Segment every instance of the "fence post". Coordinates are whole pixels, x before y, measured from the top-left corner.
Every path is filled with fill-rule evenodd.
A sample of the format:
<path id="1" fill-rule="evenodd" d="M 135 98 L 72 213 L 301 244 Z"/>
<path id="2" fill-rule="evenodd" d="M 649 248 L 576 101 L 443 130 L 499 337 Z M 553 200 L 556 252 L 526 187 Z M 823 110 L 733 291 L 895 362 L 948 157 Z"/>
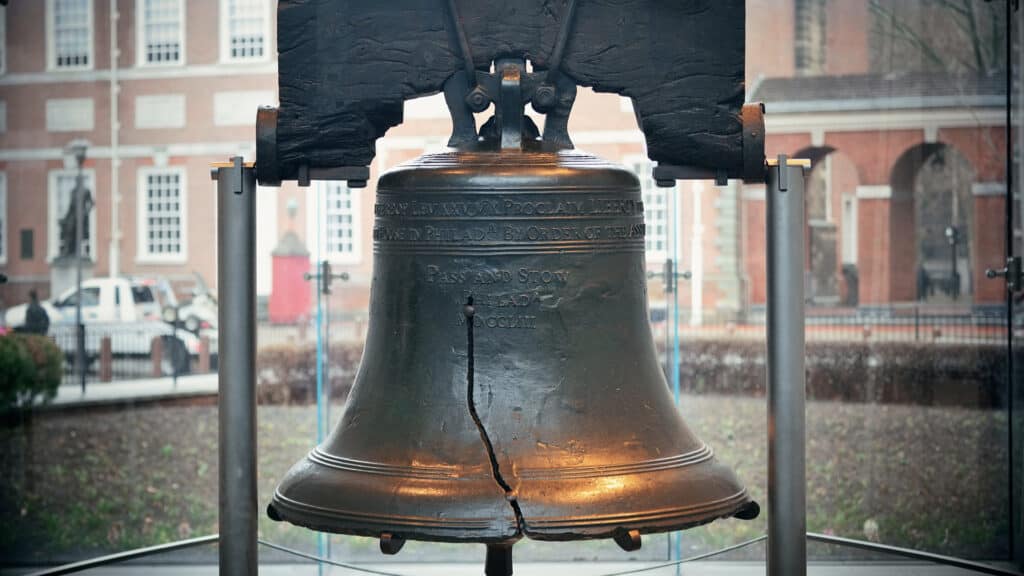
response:
<path id="1" fill-rule="evenodd" d="M 200 346 L 199 350 L 197 371 L 200 373 L 208 373 L 210 370 L 210 343 L 208 335 L 200 338 Z"/>
<path id="2" fill-rule="evenodd" d="M 151 345 L 151 374 L 155 377 L 161 377 L 162 375 L 161 365 L 163 352 L 162 347 L 162 339 L 159 335 L 153 338 Z"/>
<path id="3" fill-rule="evenodd" d="M 103 336 L 100 342 L 100 355 L 99 378 L 101 382 L 108 382 L 112 381 L 112 347 L 111 336 Z"/>

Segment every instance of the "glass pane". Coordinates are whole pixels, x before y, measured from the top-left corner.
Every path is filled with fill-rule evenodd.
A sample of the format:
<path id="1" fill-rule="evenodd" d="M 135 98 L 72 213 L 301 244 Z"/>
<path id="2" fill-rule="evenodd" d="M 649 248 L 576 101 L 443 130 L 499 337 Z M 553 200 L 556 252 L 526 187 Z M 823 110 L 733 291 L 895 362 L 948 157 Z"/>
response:
<path id="1" fill-rule="evenodd" d="M 1006 69 L 1004 2 L 831 2 L 808 0 L 795 3 L 794 52 L 785 38 L 761 41 L 758 28 L 748 28 L 748 82 L 750 99 L 767 103 L 767 152 L 811 159 L 806 192 L 807 228 L 805 274 L 807 358 L 808 528 L 812 531 L 972 558 L 1003 559 L 1010 554 L 1007 349 L 1005 284 L 985 278 L 986 267 L 999 267 L 1004 257 L 1006 205 L 1005 155 Z M 744 222 L 748 231 L 744 269 L 750 282 L 747 323 L 764 322 L 764 265 L 754 254 L 762 249 L 764 208 L 761 187 L 744 186 Z M 749 381 L 763 353 L 760 342 L 730 343 L 728 352 L 751 360 L 732 367 L 723 358 L 703 376 L 726 391 Z M 760 436 L 748 449 L 758 457 L 757 471 L 765 469 Z M 767 13 L 777 2 L 748 2 L 750 13 Z M 818 547 L 811 554 L 829 554 L 831 550 Z"/>

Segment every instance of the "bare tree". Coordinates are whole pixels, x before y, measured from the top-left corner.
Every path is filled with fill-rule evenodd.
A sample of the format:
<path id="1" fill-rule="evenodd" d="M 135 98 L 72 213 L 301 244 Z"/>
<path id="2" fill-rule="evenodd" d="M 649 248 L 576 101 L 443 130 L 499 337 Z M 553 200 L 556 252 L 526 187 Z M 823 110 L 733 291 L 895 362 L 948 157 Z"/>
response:
<path id="1" fill-rule="evenodd" d="M 991 75 L 1004 72 L 1006 68 L 1004 2 L 1013 0 L 984 1 L 980 0 L 925 0 L 913 1 L 869 0 L 869 6 L 874 18 L 873 34 L 877 37 L 873 47 L 872 63 L 876 71 L 884 73 L 901 72 L 945 72 L 953 74 Z"/>

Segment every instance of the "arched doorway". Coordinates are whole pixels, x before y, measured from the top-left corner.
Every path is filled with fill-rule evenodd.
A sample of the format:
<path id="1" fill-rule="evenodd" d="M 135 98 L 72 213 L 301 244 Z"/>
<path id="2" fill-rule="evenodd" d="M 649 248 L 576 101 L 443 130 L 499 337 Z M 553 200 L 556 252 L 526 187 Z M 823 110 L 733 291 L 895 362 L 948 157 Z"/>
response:
<path id="1" fill-rule="evenodd" d="M 812 167 L 807 179 L 805 194 L 805 208 L 807 224 L 806 237 L 807 251 L 805 265 L 807 298 L 811 304 L 822 306 L 856 306 L 858 301 L 856 190 L 859 182 L 856 165 L 846 154 L 831 147 L 812 147 L 797 152 L 796 157 L 811 159 Z"/>
<path id="2" fill-rule="evenodd" d="M 967 304 L 972 302 L 974 293 L 975 239 L 974 201 L 971 193 L 974 174 L 971 164 L 958 150 L 944 143 L 930 143 L 916 146 L 903 153 L 894 166 L 892 174 L 892 207 L 893 229 L 905 231 L 892 243 L 893 259 L 896 264 L 913 262 L 914 296 L 917 301 L 935 304 Z M 913 250 L 912 258 L 895 253 Z"/>

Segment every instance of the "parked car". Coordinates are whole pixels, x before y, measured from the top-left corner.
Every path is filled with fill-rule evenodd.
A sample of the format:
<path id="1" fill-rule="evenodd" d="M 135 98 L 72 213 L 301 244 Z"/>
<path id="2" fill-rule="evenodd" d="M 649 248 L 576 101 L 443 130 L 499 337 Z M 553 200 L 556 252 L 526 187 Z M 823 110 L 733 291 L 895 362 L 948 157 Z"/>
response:
<path id="1" fill-rule="evenodd" d="M 217 352 L 217 335 L 215 330 L 200 330 L 196 333 L 178 329 L 162 320 L 161 311 L 164 306 L 177 306 L 173 293 L 157 279 L 124 277 L 120 278 L 93 278 L 82 282 L 82 321 L 85 326 L 85 351 L 90 361 L 98 357 L 102 338 L 110 337 L 112 354 L 117 357 L 146 357 L 151 356 L 155 340 L 160 340 L 162 348 L 162 370 L 165 374 L 189 372 L 192 357 L 199 354 L 202 336 L 209 339 L 211 356 L 215 357 Z M 75 318 L 79 292 L 74 287 L 55 298 L 40 303 L 50 316 L 50 334 L 65 354 L 72 358 L 75 353 Z M 14 329 L 24 325 L 27 303 L 9 308 L 4 317 L 6 327 Z"/>

